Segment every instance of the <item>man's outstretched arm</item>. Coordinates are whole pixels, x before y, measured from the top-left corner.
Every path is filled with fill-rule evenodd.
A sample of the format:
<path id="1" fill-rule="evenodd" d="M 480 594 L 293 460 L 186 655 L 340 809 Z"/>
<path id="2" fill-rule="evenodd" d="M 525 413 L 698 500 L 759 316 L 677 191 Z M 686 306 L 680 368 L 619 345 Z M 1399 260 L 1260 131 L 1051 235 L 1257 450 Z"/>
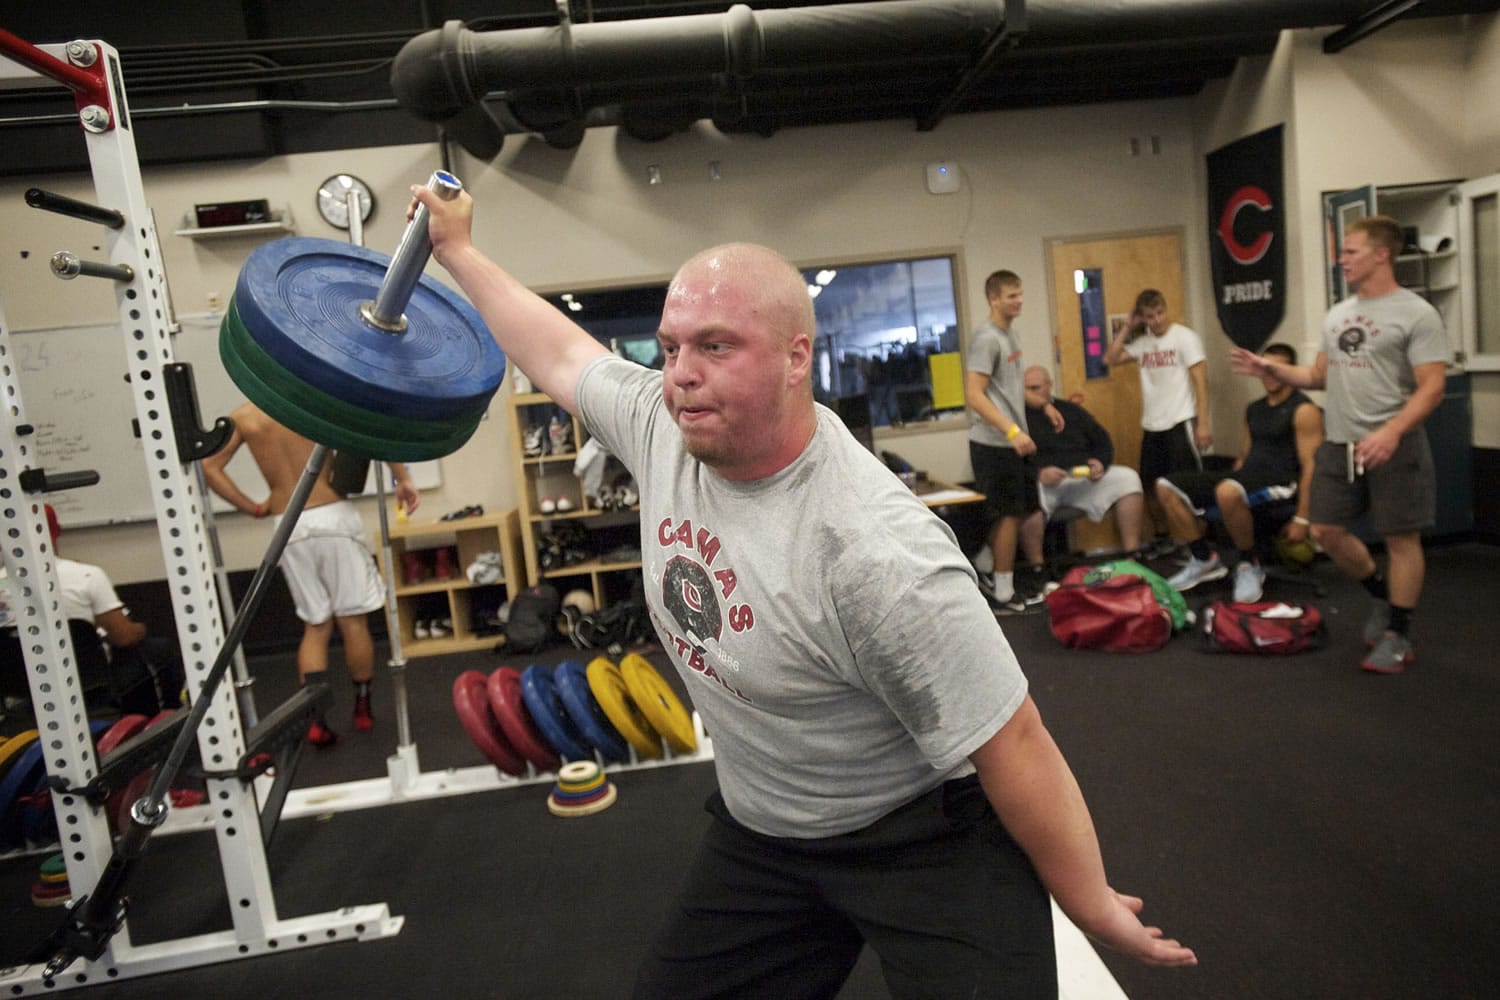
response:
<path id="1" fill-rule="evenodd" d="M 525 373 L 534 385 L 570 413 L 576 413 L 575 389 L 579 374 L 592 359 L 608 352 L 606 347 L 506 272 L 473 245 L 471 237 L 473 201 L 466 191 L 447 202 L 422 186 L 413 186 L 414 198 L 428 208 L 433 257 L 446 269 L 479 312 L 507 359 Z"/>

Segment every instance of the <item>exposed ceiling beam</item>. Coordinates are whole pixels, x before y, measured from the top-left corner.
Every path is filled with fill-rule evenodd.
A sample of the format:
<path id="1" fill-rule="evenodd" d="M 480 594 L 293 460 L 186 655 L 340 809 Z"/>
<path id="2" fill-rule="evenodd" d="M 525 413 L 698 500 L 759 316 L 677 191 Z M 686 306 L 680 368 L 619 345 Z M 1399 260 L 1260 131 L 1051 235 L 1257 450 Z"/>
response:
<path id="1" fill-rule="evenodd" d="M 1423 0 L 1387 0 L 1325 38 L 1321 46 L 1325 54 L 1335 54 L 1386 27 L 1423 4 Z"/>

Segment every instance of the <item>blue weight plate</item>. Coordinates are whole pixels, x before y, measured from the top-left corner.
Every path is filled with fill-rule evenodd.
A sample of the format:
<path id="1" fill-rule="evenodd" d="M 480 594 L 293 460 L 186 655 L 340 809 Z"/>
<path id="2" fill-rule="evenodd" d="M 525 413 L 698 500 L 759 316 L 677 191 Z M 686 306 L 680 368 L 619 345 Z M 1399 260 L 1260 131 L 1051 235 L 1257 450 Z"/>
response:
<path id="1" fill-rule="evenodd" d="M 629 756 L 626 742 L 609 720 L 595 700 L 589 686 L 585 667 L 577 661 L 563 661 L 556 669 L 553 679 L 563 705 L 570 719 L 607 760 L 622 762 Z"/>
<path id="2" fill-rule="evenodd" d="M 39 781 L 45 779 L 45 770 L 42 744 L 39 739 L 25 749 L 0 783 L 0 849 L 11 849 L 21 846 L 25 812 L 18 798 L 30 793 Z"/>
<path id="3" fill-rule="evenodd" d="M 18 800 L 24 796 L 34 795 L 47 787 L 47 776 L 42 744 L 39 739 L 27 752 L 36 751 L 36 757 L 31 760 L 33 773 L 30 784 L 16 788 L 8 807 L 0 807 L 0 843 L 37 845 L 55 842 L 58 838 L 55 811 L 49 798 L 45 804 L 23 804 Z M 94 719 L 89 722 L 91 735 L 97 740 L 115 725 L 110 720 Z M 7 801 L 5 792 L 0 789 L 0 803 Z M 30 759 L 23 753 L 18 765 Z"/>
<path id="4" fill-rule="evenodd" d="M 565 760 L 586 760 L 592 756 L 585 738 L 568 717 L 560 700 L 551 674 L 540 665 L 530 665 L 522 672 L 521 685 L 524 702 L 538 728 Z"/>
<path id="5" fill-rule="evenodd" d="M 459 425 L 446 439 L 434 441 L 405 438 L 393 439 L 341 421 L 331 421 L 308 409 L 303 399 L 289 399 L 264 382 L 256 372 L 244 364 L 232 339 L 224 337 L 221 331 L 220 356 L 227 373 L 245 395 L 275 420 L 313 441 L 352 455 L 384 461 L 421 461 L 446 457 L 461 448 L 473 434 L 483 416 L 482 408 L 466 425 Z"/>
<path id="6" fill-rule="evenodd" d="M 516 751 L 541 771 L 548 772 L 557 770 L 560 764 L 559 757 L 535 723 L 526 707 L 521 685 L 521 672 L 510 667 L 502 666 L 491 673 L 487 681 L 487 693 L 491 710 L 504 734 Z"/>
<path id="7" fill-rule="evenodd" d="M 612 790 L 612 785 L 607 782 L 600 786 L 583 793 L 570 793 L 554 788 L 549 794 L 554 801 L 570 805 L 581 805 L 600 800 L 609 795 Z"/>
<path id="8" fill-rule="evenodd" d="M 389 256 L 325 238 L 290 237 L 263 244 L 251 253 L 238 278 L 234 298 L 242 325 L 267 354 L 320 390 L 355 405 L 413 419 L 442 419 L 482 410 L 504 377 L 505 358 L 478 314 L 461 296 L 430 278 L 421 277 L 404 312 L 409 326 L 399 335 L 378 329 L 361 319 L 360 305 L 375 299 L 390 263 Z"/>

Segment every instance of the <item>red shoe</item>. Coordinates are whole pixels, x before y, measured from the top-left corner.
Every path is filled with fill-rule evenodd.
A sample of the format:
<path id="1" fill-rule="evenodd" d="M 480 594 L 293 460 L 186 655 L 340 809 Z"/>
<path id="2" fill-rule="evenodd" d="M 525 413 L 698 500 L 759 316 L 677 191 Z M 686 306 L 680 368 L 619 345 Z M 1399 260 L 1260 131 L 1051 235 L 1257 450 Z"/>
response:
<path id="1" fill-rule="evenodd" d="M 370 706 L 370 699 L 368 695 L 357 695 L 353 716 L 353 726 L 356 731 L 367 732 L 373 730 L 374 722 Z"/>
<path id="2" fill-rule="evenodd" d="M 433 578 L 439 580 L 448 580 L 457 575 L 455 563 L 455 551 L 447 547 L 437 549 L 434 560 Z"/>
<path id="3" fill-rule="evenodd" d="M 306 738 L 308 743 L 321 749 L 331 747 L 337 744 L 339 739 L 338 734 L 319 721 L 312 721 L 309 726 Z"/>
<path id="4" fill-rule="evenodd" d="M 416 552 L 408 550 L 402 553 L 403 581 L 404 585 L 411 585 L 426 579 L 428 574 L 426 567 Z"/>

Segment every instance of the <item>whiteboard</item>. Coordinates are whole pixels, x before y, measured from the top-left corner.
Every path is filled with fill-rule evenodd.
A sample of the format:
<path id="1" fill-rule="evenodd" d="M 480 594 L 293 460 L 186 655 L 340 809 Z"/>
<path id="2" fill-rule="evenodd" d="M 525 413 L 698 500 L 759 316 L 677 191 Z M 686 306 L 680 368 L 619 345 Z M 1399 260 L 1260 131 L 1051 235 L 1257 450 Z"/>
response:
<path id="1" fill-rule="evenodd" d="M 135 406 L 126 378 L 125 342 L 118 325 L 94 325 L 11 332 L 11 343 L 26 421 L 34 427 L 32 465 L 50 474 L 94 470 L 101 476 L 96 486 L 46 494 L 63 524 L 70 527 L 155 520 L 142 442 L 134 436 Z M 191 363 L 202 424 L 206 428 L 247 400 L 220 364 L 218 348 L 219 313 L 178 317 L 181 331 L 172 338 L 175 361 Z M 226 469 L 250 498 L 265 497 L 268 489 L 247 449 L 241 449 Z M 433 489 L 442 483 L 438 460 L 407 464 L 418 489 Z M 216 496 L 210 496 L 214 511 L 227 512 L 234 509 Z M 376 466 L 373 462 L 364 493 L 374 495 Z"/>

